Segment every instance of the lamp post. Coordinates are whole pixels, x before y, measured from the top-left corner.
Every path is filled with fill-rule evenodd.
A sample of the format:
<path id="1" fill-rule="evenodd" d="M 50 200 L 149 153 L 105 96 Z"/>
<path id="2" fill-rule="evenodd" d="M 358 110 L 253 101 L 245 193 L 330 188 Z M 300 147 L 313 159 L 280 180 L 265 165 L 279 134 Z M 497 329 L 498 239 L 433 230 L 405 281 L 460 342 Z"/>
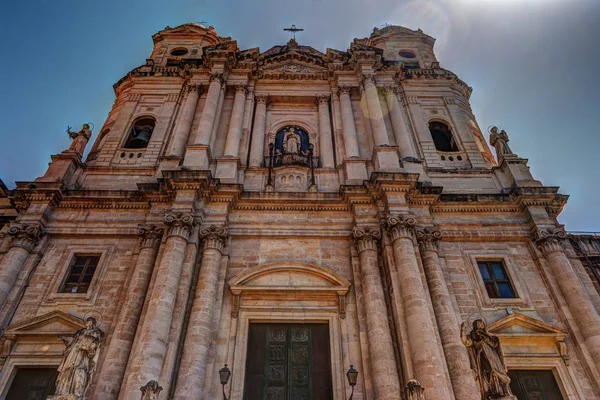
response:
<path id="1" fill-rule="evenodd" d="M 227 366 L 227 364 L 225 364 L 223 368 L 219 370 L 220 380 L 223 390 L 223 400 L 227 400 L 224 387 L 228 382 L 229 379 L 231 375 L 231 373 Z"/>
<path id="2" fill-rule="evenodd" d="M 350 365 L 350 369 L 347 372 L 347 377 L 349 384 L 352 388 L 351 396 L 350 396 L 349 400 L 352 400 L 354 391 L 354 388 L 357 382 L 358 372 L 358 371 L 353 368 L 353 365 Z"/>

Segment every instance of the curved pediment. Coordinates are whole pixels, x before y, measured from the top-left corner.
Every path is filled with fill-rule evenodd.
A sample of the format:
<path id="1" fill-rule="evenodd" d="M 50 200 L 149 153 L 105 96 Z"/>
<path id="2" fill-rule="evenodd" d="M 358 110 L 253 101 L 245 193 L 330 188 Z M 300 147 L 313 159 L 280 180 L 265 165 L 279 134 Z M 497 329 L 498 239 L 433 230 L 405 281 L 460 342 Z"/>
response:
<path id="1" fill-rule="evenodd" d="M 232 293 L 237 294 L 247 291 L 257 292 L 258 291 L 290 291 L 307 290 L 317 292 L 334 292 L 340 295 L 345 295 L 349 289 L 351 283 L 346 279 L 338 274 L 334 271 L 328 268 L 307 263 L 293 262 L 280 262 L 260 265 L 249 269 L 239 274 L 229 281 L 229 286 Z"/>

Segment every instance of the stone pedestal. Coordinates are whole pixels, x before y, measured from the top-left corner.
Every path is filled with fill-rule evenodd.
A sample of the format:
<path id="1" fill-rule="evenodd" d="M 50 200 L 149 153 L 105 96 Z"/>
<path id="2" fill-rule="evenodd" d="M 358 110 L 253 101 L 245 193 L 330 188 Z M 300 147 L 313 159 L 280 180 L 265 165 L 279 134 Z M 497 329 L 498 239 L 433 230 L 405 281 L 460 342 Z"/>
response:
<path id="1" fill-rule="evenodd" d="M 379 146 L 374 148 L 373 153 L 373 163 L 377 172 L 401 172 L 400 162 L 398 154 L 398 146 Z"/>
<path id="2" fill-rule="evenodd" d="M 63 153 L 51 156 L 51 162 L 44 176 L 40 177 L 35 180 L 37 182 L 55 182 L 60 180 L 67 181 L 72 177 L 78 166 L 81 162 L 81 156 L 75 152 L 65 151 Z"/>
<path id="3" fill-rule="evenodd" d="M 541 182 L 534 179 L 527 165 L 528 160 L 519 157 L 515 155 L 505 155 L 501 160 L 501 164 L 499 169 L 500 175 L 500 178 L 505 188 L 514 186 L 523 187 L 541 187 L 543 186 Z"/>
<path id="4" fill-rule="evenodd" d="M 419 174 L 418 182 L 419 181 L 429 181 L 429 177 L 427 175 L 425 171 L 422 163 L 418 161 L 402 160 L 402 166 L 404 170 L 408 173 L 412 173 Z"/>
<path id="5" fill-rule="evenodd" d="M 367 160 L 358 158 L 350 158 L 343 161 L 345 177 L 349 184 L 362 184 L 363 181 L 368 179 L 367 166 L 366 167 Z"/>
<path id="6" fill-rule="evenodd" d="M 216 178 L 221 179 L 222 182 L 229 183 L 237 183 L 238 171 L 240 164 L 240 157 L 222 157 L 217 159 Z"/>
<path id="7" fill-rule="evenodd" d="M 185 159 L 184 157 L 183 166 L 196 170 L 208 170 L 211 156 L 210 146 L 202 144 L 192 145 L 186 146 Z"/>

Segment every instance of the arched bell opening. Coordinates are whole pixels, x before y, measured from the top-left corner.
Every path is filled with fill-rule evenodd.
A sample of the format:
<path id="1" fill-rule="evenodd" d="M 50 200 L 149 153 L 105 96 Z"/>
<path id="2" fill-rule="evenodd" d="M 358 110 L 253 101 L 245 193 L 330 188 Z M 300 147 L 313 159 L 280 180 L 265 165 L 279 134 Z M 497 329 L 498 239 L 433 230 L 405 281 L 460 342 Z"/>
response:
<path id="1" fill-rule="evenodd" d="M 156 120 L 152 117 L 143 117 L 136 120 L 132 125 L 129 131 L 127 139 L 125 143 L 124 148 L 136 149 L 146 148 L 147 147 L 156 124 Z"/>

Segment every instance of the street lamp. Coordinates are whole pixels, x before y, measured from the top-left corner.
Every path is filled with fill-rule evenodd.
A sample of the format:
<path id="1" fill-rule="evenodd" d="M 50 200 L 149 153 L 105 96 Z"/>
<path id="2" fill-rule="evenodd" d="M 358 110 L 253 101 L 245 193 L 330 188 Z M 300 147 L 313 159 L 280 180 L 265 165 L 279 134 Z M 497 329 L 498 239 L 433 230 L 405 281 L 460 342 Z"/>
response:
<path id="1" fill-rule="evenodd" d="M 221 383 L 223 388 L 223 400 L 228 400 L 227 399 L 224 388 L 227 383 L 231 375 L 231 373 L 227 366 L 227 364 L 225 364 L 223 368 L 219 370 L 220 380 Z"/>
<path id="2" fill-rule="evenodd" d="M 349 384 L 352 388 L 351 396 L 350 396 L 349 400 L 352 400 L 354 391 L 354 388 L 357 382 L 358 372 L 358 371 L 353 368 L 353 365 L 350 365 L 350 369 L 347 372 L 347 377 Z"/>

